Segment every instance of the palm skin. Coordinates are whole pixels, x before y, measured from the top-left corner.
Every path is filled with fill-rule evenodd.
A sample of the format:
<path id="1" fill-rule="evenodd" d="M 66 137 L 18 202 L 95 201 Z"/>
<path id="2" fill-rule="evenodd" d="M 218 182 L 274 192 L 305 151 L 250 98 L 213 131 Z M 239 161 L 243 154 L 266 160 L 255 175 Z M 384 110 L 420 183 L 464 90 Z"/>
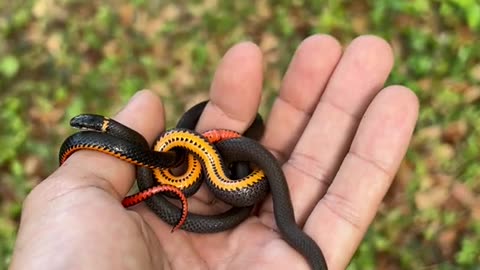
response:
<path id="1" fill-rule="evenodd" d="M 354 40 L 344 51 L 334 38 L 324 35 L 314 35 L 303 41 L 299 46 L 285 75 L 278 97 L 271 110 L 262 142 L 281 161 L 289 186 L 297 222 L 322 248 L 330 269 L 342 269 L 346 268 L 376 212 L 406 151 L 417 118 L 418 104 L 416 97 L 409 89 L 401 86 L 392 86 L 382 89 L 393 63 L 391 48 L 385 41 L 373 36 L 363 36 Z M 127 210 L 119 203 L 133 184 L 134 167 L 110 156 L 90 151 L 80 151 L 71 156 L 66 163 L 33 190 L 25 200 L 19 232 L 10 269 L 271 269 L 309 269 L 302 256 L 284 242 L 275 229 L 271 201 L 268 197 L 255 214 L 233 230 L 214 234 L 198 234 L 181 231 L 170 233 L 171 227 L 160 220 L 143 204 Z M 262 83 L 262 54 L 254 44 L 246 42 L 232 47 L 225 55 L 217 70 L 211 87 L 210 100 L 197 126 L 198 132 L 213 128 L 224 128 L 244 132 L 255 116 L 260 102 Z M 161 101 L 149 91 L 140 91 L 114 119 L 142 133 L 151 144 L 156 135 L 164 129 L 164 115 Z M 190 211 L 207 214 L 225 209 L 203 188 L 189 203 Z"/>

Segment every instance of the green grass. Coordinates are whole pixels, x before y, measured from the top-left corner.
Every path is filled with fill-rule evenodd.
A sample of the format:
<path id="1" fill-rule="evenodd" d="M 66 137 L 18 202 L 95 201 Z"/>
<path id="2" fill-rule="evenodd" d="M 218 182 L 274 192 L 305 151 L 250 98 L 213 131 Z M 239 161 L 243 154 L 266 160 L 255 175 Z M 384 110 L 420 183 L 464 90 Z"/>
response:
<path id="1" fill-rule="evenodd" d="M 139 89 L 148 88 L 158 93 L 164 101 L 170 126 L 193 99 L 206 96 L 215 68 L 224 52 L 234 43 L 247 39 L 269 47 L 264 98 L 261 112 L 267 112 L 292 54 L 302 39 L 313 33 L 329 33 L 345 44 L 360 34 L 376 34 L 388 40 L 394 47 L 397 62 L 387 84 L 403 84 L 413 89 L 420 99 L 421 109 L 419 120 L 410 149 L 394 184 L 349 269 L 476 269 L 480 263 L 480 227 L 479 206 L 462 201 L 465 194 L 473 196 L 480 193 L 480 128 L 480 39 L 480 6 L 476 0 L 348 1 L 318 1 L 308 0 L 258 1 L 253 6 L 244 1 L 192 1 L 182 4 L 171 1 L 109 1 L 99 4 L 71 0 L 51 1 L 0 1 L 0 143 L 0 269 L 7 269 L 19 220 L 22 200 L 33 187 L 55 169 L 58 146 L 69 132 L 68 119 L 81 112 L 114 113 Z M 422 198 L 431 198 L 443 192 L 447 194 L 445 198 L 422 204 Z"/>

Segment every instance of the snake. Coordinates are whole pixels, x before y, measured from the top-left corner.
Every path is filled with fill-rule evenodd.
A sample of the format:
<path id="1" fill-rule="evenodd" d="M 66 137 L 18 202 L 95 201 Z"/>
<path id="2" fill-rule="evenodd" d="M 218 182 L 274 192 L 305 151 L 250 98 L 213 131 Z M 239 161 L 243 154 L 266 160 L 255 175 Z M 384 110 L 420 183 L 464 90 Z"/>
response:
<path id="1" fill-rule="evenodd" d="M 167 223 L 183 230 L 195 233 L 215 233 L 233 228 L 250 216 L 254 205 L 262 200 L 270 191 L 272 198 L 274 216 L 279 233 L 289 245 L 303 255 L 312 269 L 319 270 L 328 269 L 323 253 L 317 243 L 297 225 L 287 183 L 280 164 L 273 155 L 257 141 L 263 135 L 263 122 L 259 113 L 250 127 L 243 136 L 233 131 L 219 129 L 207 131 L 203 134 L 193 131 L 208 100 L 194 106 L 183 115 L 175 127 L 162 133 L 156 140 L 152 149 L 144 137 L 137 132 L 110 118 L 93 114 L 84 114 L 74 117 L 70 122 L 70 126 L 84 130 L 68 137 L 61 146 L 59 154 L 60 165 L 75 152 L 81 150 L 95 150 L 115 157 L 135 165 L 137 170 L 136 176 L 139 193 L 125 198 L 122 203 L 127 207 L 144 200 L 148 207 L 163 220 Z M 203 215 L 188 212 L 184 192 L 190 196 L 197 190 L 203 178 L 216 197 L 232 205 L 232 208 L 223 213 L 212 215 Z M 180 209 L 162 195 L 152 195 L 158 192 L 173 194 L 183 202 Z M 187 162 L 186 172 L 179 176 L 169 170 Z M 153 190 L 159 187 L 169 187 L 165 189 Z"/>

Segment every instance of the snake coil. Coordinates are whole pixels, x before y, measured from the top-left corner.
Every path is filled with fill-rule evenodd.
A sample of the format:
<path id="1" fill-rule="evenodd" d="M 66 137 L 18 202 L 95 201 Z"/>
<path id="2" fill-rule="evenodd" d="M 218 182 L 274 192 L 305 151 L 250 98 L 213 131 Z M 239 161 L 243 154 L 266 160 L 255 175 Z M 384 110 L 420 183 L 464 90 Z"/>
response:
<path id="1" fill-rule="evenodd" d="M 149 208 L 168 224 L 175 225 L 180 220 L 184 222 L 181 228 L 187 231 L 198 233 L 213 233 L 227 230 L 236 226 L 249 217 L 256 199 L 244 199 L 241 192 L 233 195 L 237 191 L 243 188 L 248 197 L 252 191 L 247 186 L 255 186 L 257 193 L 264 197 L 269 188 L 272 196 L 275 220 L 280 233 L 288 244 L 295 249 L 305 257 L 312 269 L 319 270 L 326 270 L 327 266 L 322 252 L 313 239 L 300 229 L 296 223 L 287 183 L 280 165 L 273 155 L 254 139 L 259 139 L 263 133 L 263 122 L 259 114 L 244 135 L 219 141 L 214 146 L 200 134 L 193 131 L 208 101 L 196 105 L 186 112 L 179 121 L 176 128 L 166 132 L 162 136 L 172 136 L 166 142 L 177 146 L 162 152 L 152 151 L 142 135 L 117 122 L 107 118 L 96 115 L 83 115 L 75 117 L 71 122 L 71 126 L 88 130 L 74 134 L 65 140 L 59 152 L 60 163 L 64 162 L 73 152 L 84 149 L 96 150 L 116 157 L 136 165 L 137 169 L 137 185 L 142 192 L 159 185 L 153 171 L 160 168 L 173 168 L 185 159 L 185 150 L 189 150 L 198 159 L 202 161 L 202 167 L 207 173 L 207 177 L 215 178 L 208 186 L 223 185 L 231 185 L 239 187 L 229 190 L 225 188 L 220 194 L 232 204 L 238 204 L 226 212 L 214 215 L 204 215 L 188 213 L 188 218 L 184 219 L 186 206 L 182 204 L 182 210 L 161 195 L 152 196 L 145 200 Z M 226 167 L 222 158 L 214 159 L 218 156 L 222 157 L 232 164 L 237 178 L 248 179 L 243 186 L 232 180 L 223 171 Z M 260 169 L 259 174 L 254 177 L 248 164 L 252 163 Z M 218 184 L 217 178 L 224 178 L 222 184 Z"/>

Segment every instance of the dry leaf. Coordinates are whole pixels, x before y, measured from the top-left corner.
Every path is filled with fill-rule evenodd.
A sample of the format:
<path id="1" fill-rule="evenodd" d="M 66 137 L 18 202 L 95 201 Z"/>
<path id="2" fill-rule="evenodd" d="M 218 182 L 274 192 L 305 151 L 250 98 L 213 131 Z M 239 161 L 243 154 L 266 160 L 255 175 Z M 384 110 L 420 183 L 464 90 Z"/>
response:
<path id="1" fill-rule="evenodd" d="M 174 89 L 174 91 L 180 91 L 183 89 L 193 85 L 195 81 L 195 77 L 192 72 L 191 69 L 186 66 L 183 66 L 176 68 L 176 71 L 173 76 L 173 81 L 172 81 Z"/>
<path id="2" fill-rule="evenodd" d="M 466 120 L 458 120 L 460 121 L 453 122 L 448 125 L 445 129 L 443 133 L 443 139 L 449 143 L 456 144 L 458 143 L 465 138 L 468 128 Z"/>
<path id="3" fill-rule="evenodd" d="M 439 207 L 445 203 L 449 196 L 449 193 L 447 188 L 441 187 L 432 187 L 431 189 L 423 191 L 424 192 L 418 192 L 415 196 L 415 202 L 418 209 L 427 209 L 432 208 Z"/>
<path id="4" fill-rule="evenodd" d="M 459 81 L 450 79 L 446 79 L 442 81 L 444 82 L 443 83 L 446 88 L 454 92 L 459 93 L 463 93 L 469 88 L 469 84 L 468 83 L 464 81 Z"/>
<path id="5" fill-rule="evenodd" d="M 470 75 L 474 80 L 479 81 L 480 81 L 480 64 L 478 64 L 476 65 L 470 69 Z"/>
<path id="6" fill-rule="evenodd" d="M 424 78 L 422 79 L 417 81 L 418 86 L 419 86 L 422 91 L 429 92 L 432 88 L 432 79 L 430 78 Z"/>
<path id="7" fill-rule="evenodd" d="M 443 143 L 445 144 L 439 144 L 435 149 L 435 159 L 436 159 L 440 161 L 451 160 L 455 155 L 455 150 L 451 145 L 447 144 Z"/>
<path id="8" fill-rule="evenodd" d="M 145 22 L 145 26 L 143 27 L 142 31 L 147 37 L 151 38 L 155 38 L 157 34 L 162 28 L 165 25 L 166 21 L 163 17 L 157 17 L 153 19 L 151 19 Z"/>
<path id="9" fill-rule="evenodd" d="M 402 191 L 405 190 L 410 180 L 413 178 L 414 170 L 407 160 L 403 160 L 396 175 L 396 184 Z"/>
<path id="10" fill-rule="evenodd" d="M 477 195 L 472 191 L 463 183 L 459 182 L 455 182 L 452 188 L 452 197 L 454 198 L 466 208 L 470 210 L 472 218 L 476 220 L 480 220 L 480 196 Z"/>
<path id="11" fill-rule="evenodd" d="M 439 125 L 435 125 L 433 126 L 425 127 L 419 130 L 418 131 L 416 135 L 417 140 L 424 141 L 430 141 L 438 139 L 441 137 L 442 131 L 441 127 Z"/>
<path id="12" fill-rule="evenodd" d="M 115 40 L 110 40 L 103 46 L 103 50 L 102 50 L 105 57 L 113 57 L 119 54 L 119 49 L 118 42 Z"/>
<path id="13" fill-rule="evenodd" d="M 135 10 L 133 5 L 131 4 L 125 4 L 121 6 L 120 6 L 118 10 L 118 12 L 121 24 L 124 26 L 129 26 L 133 24 L 134 23 L 135 15 Z"/>
<path id="14" fill-rule="evenodd" d="M 46 47 L 50 53 L 50 54 L 54 55 L 58 55 L 60 51 L 62 43 L 63 43 L 62 37 L 59 33 L 55 33 L 51 35 L 50 35 L 47 40 L 46 43 Z"/>
<path id="15" fill-rule="evenodd" d="M 165 82 L 164 80 L 159 80 L 154 82 L 150 85 L 149 89 L 158 94 L 159 96 L 164 97 L 170 97 L 172 92 L 171 90 Z"/>
<path id="16" fill-rule="evenodd" d="M 40 109 L 36 107 L 32 107 L 29 111 L 30 118 L 35 121 L 38 121 L 40 125 L 45 126 L 53 126 L 57 124 L 63 115 L 64 111 L 63 109 L 57 108 L 53 108 L 52 110 L 46 111 L 40 110 Z"/>
<path id="17" fill-rule="evenodd" d="M 454 182 L 454 178 L 450 175 L 443 173 L 437 173 L 432 175 L 434 179 L 437 186 L 445 187 L 446 188 L 450 188 L 453 182 Z"/>
<path id="18" fill-rule="evenodd" d="M 267 32 L 263 34 L 260 43 L 260 47 L 264 53 L 276 49 L 279 43 L 278 38 L 274 35 L 270 33 Z"/>
<path id="19" fill-rule="evenodd" d="M 271 15 L 272 8 L 269 5 L 269 4 L 267 0 L 258 0 L 260 1 L 256 1 L 256 11 L 255 15 L 259 17 L 259 18 L 263 20 L 267 19 L 272 16 Z"/>
<path id="20" fill-rule="evenodd" d="M 27 157 L 23 163 L 24 169 L 27 176 L 29 177 L 39 173 L 40 171 L 42 162 L 38 156 L 31 155 Z"/>
<path id="21" fill-rule="evenodd" d="M 180 10 L 178 6 L 178 4 L 170 4 L 161 10 L 158 16 L 168 21 L 172 20 L 176 20 L 179 16 L 180 14 Z"/>
<path id="22" fill-rule="evenodd" d="M 467 104 L 475 102 L 479 100 L 480 98 L 480 87 L 478 86 L 471 86 L 466 89 L 464 95 L 464 99 Z"/>
<path id="23" fill-rule="evenodd" d="M 354 31 L 358 34 L 366 33 L 368 28 L 368 18 L 364 16 L 354 16 L 352 20 L 352 26 Z"/>
<path id="24" fill-rule="evenodd" d="M 454 182 L 451 193 L 452 193 L 452 196 L 464 206 L 468 208 L 472 207 L 476 202 L 478 200 L 473 193 L 464 183 L 458 182 Z"/>
<path id="25" fill-rule="evenodd" d="M 452 255 L 455 251 L 456 249 L 455 242 L 457 241 L 458 233 L 456 229 L 448 229 L 450 230 L 443 231 L 439 234 L 438 239 L 439 246 L 442 252 L 443 256 L 447 256 L 448 257 Z"/>

